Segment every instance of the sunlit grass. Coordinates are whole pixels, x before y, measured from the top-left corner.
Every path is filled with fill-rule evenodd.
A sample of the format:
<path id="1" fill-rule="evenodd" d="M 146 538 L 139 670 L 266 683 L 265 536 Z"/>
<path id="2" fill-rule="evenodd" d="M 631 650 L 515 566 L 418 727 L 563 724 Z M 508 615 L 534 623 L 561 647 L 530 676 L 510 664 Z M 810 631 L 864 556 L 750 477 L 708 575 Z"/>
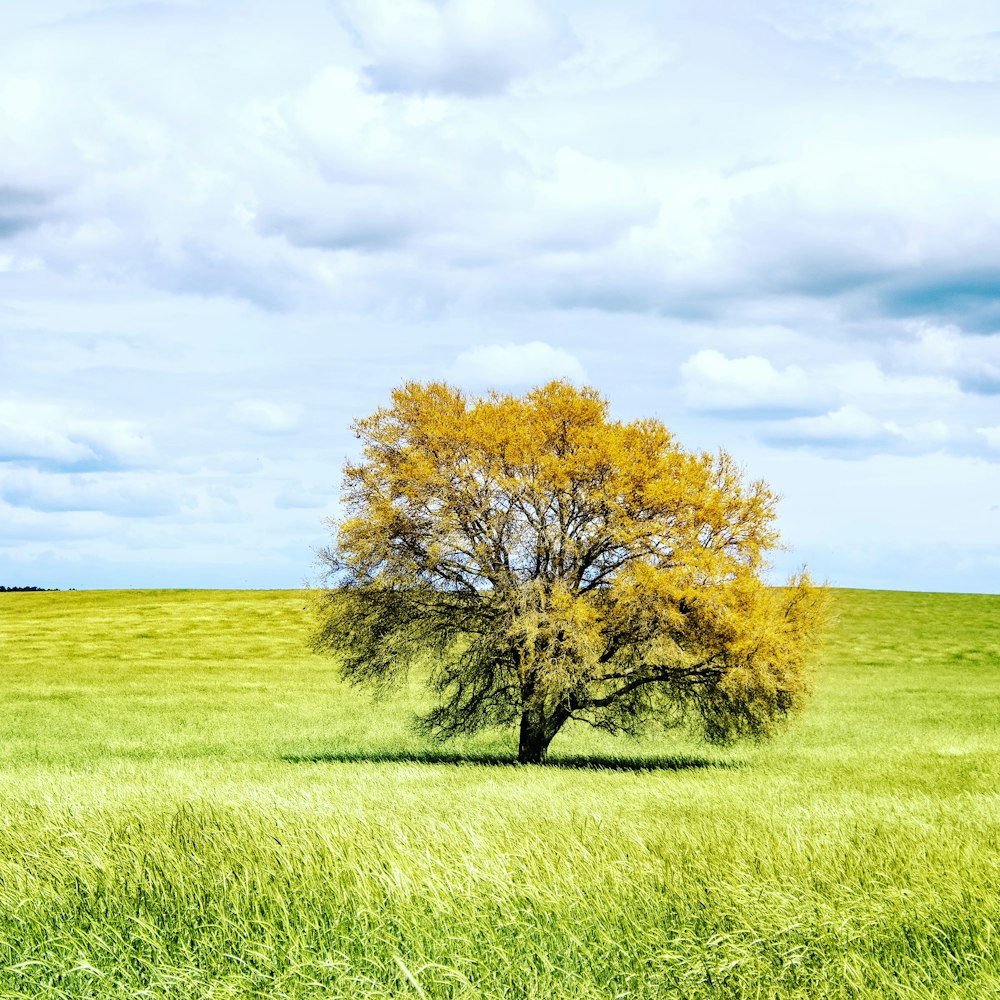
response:
<path id="1" fill-rule="evenodd" d="M 562 732 L 551 748 L 556 767 L 515 767 L 513 739 L 500 733 L 443 746 L 427 744 L 407 726 L 418 686 L 383 704 L 337 684 L 335 665 L 306 652 L 303 593 L 191 592 L 0 594 L 0 996 L 99 997 L 970 997 L 1000 996 L 1000 598 L 837 592 L 838 619 L 817 670 L 812 705 L 775 743 L 712 751 L 673 733 L 628 743 L 583 730 Z"/>

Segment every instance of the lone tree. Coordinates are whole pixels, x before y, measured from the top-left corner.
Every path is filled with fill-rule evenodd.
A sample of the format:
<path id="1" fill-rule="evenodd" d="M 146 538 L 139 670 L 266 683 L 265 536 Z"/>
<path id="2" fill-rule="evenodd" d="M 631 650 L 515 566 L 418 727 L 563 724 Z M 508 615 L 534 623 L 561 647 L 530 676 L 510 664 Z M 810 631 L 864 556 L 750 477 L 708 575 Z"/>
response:
<path id="1" fill-rule="evenodd" d="M 711 741 L 765 736 L 804 699 L 804 665 L 823 618 L 824 594 L 803 572 L 782 588 L 768 587 L 761 578 L 765 555 L 779 540 L 773 525 L 776 497 L 763 481 L 746 482 L 730 455 L 685 452 L 659 420 L 613 421 L 599 393 L 556 381 L 518 397 L 494 392 L 476 399 L 446 384 L 407 383 L 393 392 L 392 405 L 352 425 L 363 444 L 363 459 L 344 468 L 344 520 L 334 524 L 334 544 L 321 552 L 332 585 L 321 594 L 313 648 L 339 654 L 345 679 L 382 688 L 401 679 L 413 662 L 429 657 L 437 707 L 419 721 L 426 731 L 443 738 L 492 726 L 519 725 L 518 761 L 537 764 L 566 720 L 579 720 L 611 732 L 637 733 L 648 723 L 693 724 Z"/>

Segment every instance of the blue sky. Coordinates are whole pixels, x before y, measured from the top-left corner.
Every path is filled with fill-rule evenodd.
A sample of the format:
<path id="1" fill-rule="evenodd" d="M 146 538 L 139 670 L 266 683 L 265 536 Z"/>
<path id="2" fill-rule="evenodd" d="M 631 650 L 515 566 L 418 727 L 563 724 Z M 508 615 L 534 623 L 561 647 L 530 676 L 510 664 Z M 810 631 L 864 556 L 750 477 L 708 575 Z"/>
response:
<path id="1" fill-rule="evenodd" d="M 803 564 L 833 585 L 1000 593 L 1000 9 L 993 0 L 700 0 L 555 3 L 542 0 L 202 0 L 37 0 L 0 10 L 0 584 L 58 587 L 296 587 L 316 578 L 313 552 L 328 539 L 323 519 L 336 515 L 341 465 L 356 449 L 347 425 L 381 405 L 402 379 L 446 379 L 476 392 L 490 386 L 517 391 L 557 376 L 598 387 L 620 417 L 659 416 L 691 448 L 725 448 L 781 494 L 780 525 L 788 549 L 774 558 L 777 576 Z"/>

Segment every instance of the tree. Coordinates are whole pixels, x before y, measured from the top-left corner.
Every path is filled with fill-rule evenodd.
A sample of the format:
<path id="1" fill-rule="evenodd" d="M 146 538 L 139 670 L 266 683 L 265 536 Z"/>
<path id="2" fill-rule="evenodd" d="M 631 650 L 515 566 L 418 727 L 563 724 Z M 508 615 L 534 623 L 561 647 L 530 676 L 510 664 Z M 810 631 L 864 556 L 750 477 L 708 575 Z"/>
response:
<path id="1" fill-rule="evenodd" d="M 711 741 L 765 736 L 804 700 L 806 661 L 823 617 L 824 593 L 803 572 L 778 589 L 762 581 L 766 553 L 779 543 L 773 523 L 776 497 L 763 481 L 747 482 L 730 455 L 685 452 L 659 420 L 647 419 L 624 423 L 610 419 L 607 402 L 594 390 L 554 381 L 521 397 L 493 392 L 476 399 L 446 384 L 409 382 L 393 392 L 391 405 L 352 425 L 363 446 L 361 461 L 344 466 L 344 519 L 334 524 L 334 543 L 320 553 L 332 583 L 320 596 L 313 648 L 337 653 L 346 680 L 382 688 L 402 679 L 414 662 L 430 659 L 430 681 L 439 703 L 419 724 L 429 733 L 445 738 L 491 726 L 519 725 L 519 762 L 538 763 L 566 720 L 580 720 L 610 732 L 639 733 L 648 723 L 693 724 Z"/>

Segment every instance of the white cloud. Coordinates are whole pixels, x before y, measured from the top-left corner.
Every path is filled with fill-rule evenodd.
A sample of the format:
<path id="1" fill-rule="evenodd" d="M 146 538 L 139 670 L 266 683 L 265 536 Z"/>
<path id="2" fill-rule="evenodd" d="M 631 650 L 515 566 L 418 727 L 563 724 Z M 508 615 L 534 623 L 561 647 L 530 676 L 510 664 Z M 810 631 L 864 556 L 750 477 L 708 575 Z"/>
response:
<path id="1" fill-rule="evenodd" d="M 990 427 L 986 427 L 976 428 L 977 432 L 986 442 L 991 449 L 996 449 L 1000 450 L 1000 425 Z"/>
<path id="2" fill-rule="evenodd" d="M 895 421 L 885 421 L 884 427 L 890 434 L 899 438 L 907 444 L 919 450 L 933 450 L 938 449 L 947 444 L 953 436 L 948 424 L 942 420 L 930 420 L 902 425 Z"/>
<path id="3" fill-rule="evenodd" d="M 570 352 L 539 341 L 523 344 L 494 344 L 475 347 L 459 355 L 450 371 L 450 378 L 460 384 L 503 388 L 536 385 L 556 379 L 567 379 L 580 385 L 586 381 L 587 375 L 580 361 Z"/>
<path id="4" fill-rule="evenodd" d="M 965 391 L 987 395 L 1000 395 L 1000 338 L 966 335 L 955 325 L 940 325 L 924 322 L 906 324 L 907 339 L 897 339 L 892 346 L 892 355 L 898 364 L 917 371 L 934 372 L 938 378 L 944 376 L 955 380 Z"/>
<path id="5" fill-rule="evenodd" d="M 355 46 L 338 35 L 334 13 L 310 3 L 299 30 L 266 19 L 255 27 L 274 36 L 276 61 L 264 68 L 238 56 L 236 43 L 249 38 L 255 23 L 237 23 L 231 10 L 150 6 L 143 14 L 105 11 L 99 24 L 63 26 L 11 44 L 10 71 L 0 76 L 12 109 L 0 123 L 12 151 L 0 166 L 0 188 L 17 194 L 0 216 L 18 237 L 4 261 L 41 261 L 46 269 L 148 284 L 176 292 L 233 296 L 282 310 L 320 299 L 359 309 L 436 308 L 455 302 L 542 301 L 619 310 L 746 310 L 748 301 L 791 294 L 836 296 L 866 288 L 892 310 L 970 309 L 965 293 L 945 290 L 933 302 L 934 274 L 987 267 L 1000 250 L 999 144 L 991 134 L 952 129 L 945 138 L 881 105 L 864 115 L 812 108 L 809 94 L 782 94 L 793 120 L 771 122 L 763 105 L 739 117 L 707 101 L 717 134 L 734 136 L 717 150 L 693 104 L 665 98 L 696 83 L 686 62 L 641 61 L 644 69 L 580 110 L 570 111 L 555 77 L 521 76 L 524 88 L 486 105 L 416 86 L 372 94 L 364 85 L 365 47 L 428 79 L 473 52 L 478 73 L 531 48 L 547 71 L 558 68 L 566 29 L 533 3 L 382 1 L 350 7 Z M 604 73 L 601 53 L 690 34 L 703 47 L 715 37 L 695 20 L 668 26 L 642 10 L 616 15 L 585 7 L 573 13 L 591 47 L 575 54 Z M 181 44 L 189 31 L 224 40 L 221 74 L 207 47 L 193 54 L 181 86 L 171 65 L 145 42 L 153 26 Z M 288 34 L 303 44 L 301 63 L 280 62 Z M 653 119 L 670 155 L 644 134 Z M 738 131 L 761 119 L 766 131 L 750 139 Z M 95 78 L 83 64 L 102 59 L 108 71 Z M 739 80 L 752 103 L 757 80 Z M 30 98 L 35 114 L 14 114 Z M 823 121 L 822 132 L 809 127 L 807 115 Z"/>
<path id="6" fill-rule="evenodd" d="M 300 410 L 296 407 L 282 405 L 272 401 L 256 399 L 245 399 L 233 403 L 228 410 L 229 419 L 239 426 L 251 431 L 263 434 L 283 434 L 295 430 L 299 425 L 301 417 Z"/>
<path id="7" fill-rule="evenodd" d="M 78 440 L 74 440 L 65 432 L 53 426 L 40 425 L 29 419 L 20 407 L 13 414 L 11 404 L 0 404 L 0 456 L 5 460 L 34 459 L 72 464 L 95 459 L 96 455 L 89 446 Z"/>
<path id="8" fill-rule="evenodd" d="M 926 403 L 935 398 L 956 396 L 959 391 L 956 382 L 945 374 L 926 375 L 885 373 L 874 360 L 866 359 L 831 365 L 821 369 L 822 377 L 845 394 L 857 397 L 869 397 L 883 399 L 906 397 L 922 400 Z"/>
<path id="9" fill-rule="evenodd" d="M 556 60 L 570 45 L 564 30 L 543 7 L 529 0 L 445 0 L 441 4 L 418 0 L 357 0 L 347 5 L 350 20 L 372 61 L 365 72 L 376 90 L 456 93 L 475 96 L 504 89 L 512 79 Z"/>
<path id="10" fill-rule="evenodd" d="M 392 266 L 388 255 L 405 253 L 423 269 L 467 282 L 480 280 L 507 285 L 509 278 L 499 270 L 529 264 L 532 272 L 578 262 L 619 242 L 632 227 L 653 224 L 659 207 L 636 171 L 611 159 L 597 157 L 565 144 L 531 149 L 511 123 L 475 105 L 457 105 L 438 98 L 364 92 L 356 72 L 329 66 L 282 106 L 271 124 L 272 140 L 289 149 L 286 158 L 270 158 L 269 173 L 258 180 L 253 223 L 261 234 L 286 237 L 293 245 L 341 253 L 337 267 L 353 267 L 347 252 L 366 255 L 370 267 Z M 378 282 L 378 299 L 392 298 L 399 281 Z M 544 257 L 553 253 L 565 255 L 558 263 Z"/>
<path id="11" fill-rule="evenodd" d="M 835 297 L 858 291 L 870 293 L 889 312 L 899 314 L 975 308 L 976 284 L 996 284 L 989 276 L 1000 251 L 1000 197 L 994 180 L 1000 170 L 1000 141 L 991 135 L 935 137 L 859 134 L 835 121 L 827 136 L 819 135 L 780 161 L 717 180 L 710 194 L 724 208 L 704 265 L 713 262 L 729 280 L 765 290 Z"/>
<path id="12" fill-rule="evenodd" d="M 820 416 L 800 417 L 768 425 L 761 434 L 764 440 L 774 444 L 799 444 L 838 449 L 856 450 L 860 447 L 862 453 L 893 451 L 934 451 L 946 444 L 952 436 L 946 423 L 940 420 L 920 421 L 903 424 L 893 420 L 881 420 L 853 404 L 847 404 Z"/>
<path id="13" fill-rule="evenodd" d="M 700 410 L 740 411 L 755 410 L 813 410 L 824 406 L 823 399 L 830 396 L 829 388 L 812 380 L 801 367 L 790 365 L 781 370 L 777 369 L 765 358 L 753 355 L 731 359 L 713 348 L 695 353 L 681 367 L 684 395 L 690 407 Z"/>
<path id="14" fill-rule="evenodd" d="M 846 405 L 821 416 L 796 418 L 780 423 L 777 432 L 784 440 L 820 443 L 840 443 L 875 442 L 885 437 L 888 431 L 883 424 L 854 405 Z"/>
<path id="15" fill-rule="evenodd" d="M 697 352 L 681 366 L 683 396 L 692 410 L 766 422 L 759 427 L 762 437 L 767 441 L 861 448 L 867 444 L 873 449 L 931 450 L 956 442 L 970 443 L 971 430 L 958 418 L 963 394 L 953 378 L 934 375 L 885 372 L 873 360 L 857 360 L 822 364 L 806 369 L 794 364 L 779 369 L 764 357 L 754 356 L 731 358 L 714 349 Z"/>
<path id="16" fill-rule="evenodd" d="M 531 187 L 530 194 L 535 209 L 527 219 L 527 238 L 536 233 L 535 240 L 542 245 L 571 250 L 575 253 L 611 244 L 630 227 L 655 222 L 658 208 L 656 201 L 646 192 L 636 172 L 607 160 L 600 160 L 567 147 L 556 150 L 553 161 Z"/>
<path id="17" fill-rule="evenodd" d="M 0 401 L 0 461 L 33 461 L 69 466 L 94 465 L 107 467 L 145 462 L 154 457 L 150 437 L 134 422 L 126 420 L 98 420 L 82 418 L 57 405 L 8 399 Z"/>
<path id="18" fill-rule="evenodd" d="M 11 74 L 0 85 L 0 115 L 22 124 L 30 123 L 38 114 L 41 108 L 43 95 L 43 87 L 40 80 L 35 77 Z"/>

